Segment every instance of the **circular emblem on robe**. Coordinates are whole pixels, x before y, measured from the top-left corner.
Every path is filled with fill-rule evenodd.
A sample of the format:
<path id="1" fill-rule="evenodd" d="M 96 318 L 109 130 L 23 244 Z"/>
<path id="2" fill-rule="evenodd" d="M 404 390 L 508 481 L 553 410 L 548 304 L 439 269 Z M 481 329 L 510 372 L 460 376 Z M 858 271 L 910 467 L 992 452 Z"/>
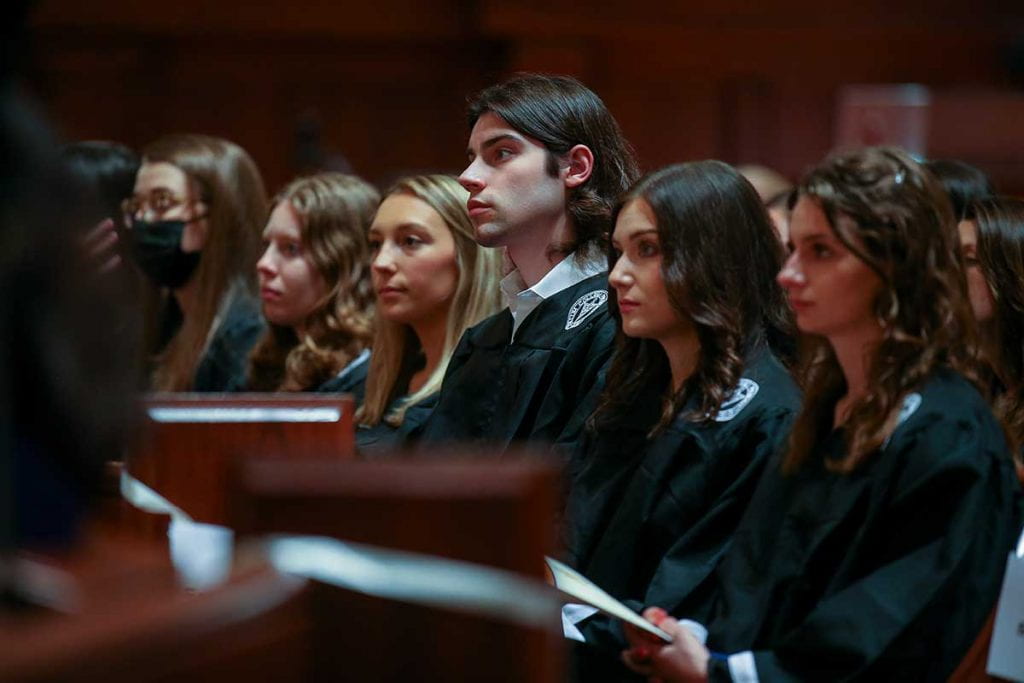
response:
<path id="1" fill-rule="evenodd" d="M 714 419 L 717 422 L 723 422 L 731 420 L 743 410 L 757 394 L 759 390 L 759 386 L 755 381 L 745 378 L 741 378 L 735 388 L 721 405 L 719 410 Z"/>
<path id="2" fill-rule="evenodd" d="M 919 393 L 913 392 L 905 396 L 898 414 L 896 424 L 892 432 L 885 440 L 882 445 L 883 450 L 888 446 L 896 429 L 916 412 L 922 403 L 922 397 Z"/>
<path id="3" fill-rule="evenodd" d="M 579 326 L 604 303 L 607 301 L 608 293 L 606 290 L 596 290 L 583 295 L 577 299 L 571 307 L 566 321 L 565 330 L 569 330 Z"/>
<path id="4" fill-rule="evenodd" d="M 922 396 L 918 393 L 914 392 L 906 395 L 904 399 L 899 413 L 897 419 L 897 425 L 901 424 L 916 412 L 920 406 L 922 401 Z"/>

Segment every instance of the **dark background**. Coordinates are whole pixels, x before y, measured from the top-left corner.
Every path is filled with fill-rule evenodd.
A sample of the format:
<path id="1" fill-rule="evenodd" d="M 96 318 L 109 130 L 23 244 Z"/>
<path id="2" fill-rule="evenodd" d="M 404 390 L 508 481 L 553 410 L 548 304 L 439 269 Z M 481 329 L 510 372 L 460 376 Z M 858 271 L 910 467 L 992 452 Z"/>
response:
<path id="1" fill-rule="evenodd" d="M 777 2 L 639 0 L 602 5 L 574 0 L 388 0 L 232 3 L 203 0 L 140 3 L 135 0 L 43 0 L 31 11 L 26 83 L 68 139 L 113 139 L 138 147 L 165 132 L 202 132 L 230 138 L 248 149 L 262 169 L 271 192 L 299 171 L 341 164 L 340 153 L 359 174 L 380 185 L 409 170 L 462 170 L 467 132 L 463 111 L 467 94 L 518 69 L 575 74 L 602 96 L 635 146 L 645 171 L 676 161 L 714 157 L 733 163 L 760 162 L 793 176 L 823 156 L 835 143 L 838 94 L 846 84 L 920 83 L 929 88 L 927 155 L 962 159 L 988 170 L 1003 191 L 1024 193 L 1024 2 L 932 2 L 792 0 Z"/>

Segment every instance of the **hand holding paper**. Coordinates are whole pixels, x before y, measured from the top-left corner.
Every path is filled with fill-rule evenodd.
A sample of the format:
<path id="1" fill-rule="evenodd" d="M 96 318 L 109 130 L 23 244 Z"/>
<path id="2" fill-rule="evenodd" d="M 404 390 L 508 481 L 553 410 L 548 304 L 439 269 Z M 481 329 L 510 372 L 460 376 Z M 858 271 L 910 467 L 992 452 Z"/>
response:
<path id="1" fill-rule="evenodd" d="M 665 642 L 671 643 L 673 639 L 666 632 L 650 623 L 635 612 L 614 598 L 583 576 L 563 563 L 546 556 L 546 562 L 552 573 L 556 588 L 575 599 L 592 606 L 608 615 L 622 620 L 659 638 Z"/>

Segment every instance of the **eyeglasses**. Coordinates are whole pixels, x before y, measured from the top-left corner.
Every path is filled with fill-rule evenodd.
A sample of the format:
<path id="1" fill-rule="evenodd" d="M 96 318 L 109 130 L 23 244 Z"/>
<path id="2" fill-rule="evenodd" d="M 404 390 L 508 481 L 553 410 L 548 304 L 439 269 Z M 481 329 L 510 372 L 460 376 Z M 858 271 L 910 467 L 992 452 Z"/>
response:
<path id="1" fill-rule="evenodd" d="M 129 220 L 148 211 L 158 216 L 162 216 L 180 206 L 190 203 L 190 201 L 177 196 L 167 190 L 161 189 L 155 189 L 147 195 L 136 195 L 124 200 L 121 204 L 121 209 L 125 217 Z"/>

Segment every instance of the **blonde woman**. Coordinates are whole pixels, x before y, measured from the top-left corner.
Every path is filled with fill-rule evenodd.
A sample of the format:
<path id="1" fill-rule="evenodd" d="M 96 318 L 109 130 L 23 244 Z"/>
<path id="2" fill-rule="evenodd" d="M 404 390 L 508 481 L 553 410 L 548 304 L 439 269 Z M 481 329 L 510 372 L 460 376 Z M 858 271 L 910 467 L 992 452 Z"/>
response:
<path id="1" fill-rule="evenodd" d="M 326 173 L 296 179 L 275 197 L 271 215 L 262 236 L 266 247 L 257 265 L 262 312 L 270 326 L 251 353 L 245 389 L 260 391 L 312 391 L 354 365 L 366 360 L 372 332 L 372 295 L 365 234 L 379 201 L 379 194 L 371 185 L 353 175 Z"/>
<path id="2" fill-rule="evenodd" d="M 357 442 L 363 454 L 403 443 L 420 426 L 432 410 L 451 354 L 465 329 L 499 310 L 500 251 L 477 246 L 466 209 L 468 193 L 449 175 L 429 175 L 403 178 L 386 193 L 368 232 L 373 284 L 377 297 L 377 328 L 368 369 L 330 387 L 365 396 L 356 417 L 361 429 L 357 433 Z"/>

